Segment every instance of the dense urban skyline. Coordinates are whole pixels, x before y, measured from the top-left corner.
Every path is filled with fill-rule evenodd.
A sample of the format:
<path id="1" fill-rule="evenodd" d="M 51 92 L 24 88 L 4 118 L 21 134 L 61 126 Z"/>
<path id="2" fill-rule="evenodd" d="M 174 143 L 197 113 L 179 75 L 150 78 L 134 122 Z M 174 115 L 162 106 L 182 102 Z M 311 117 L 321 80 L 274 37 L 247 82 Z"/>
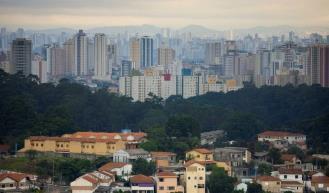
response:
<path id="1" fill-rule="evenodd" d="M 0 0 L 0 23 L 5 26 L 13 28 L 18 27 L 25 27 L 38 29 L 62 27 L 83 28 L 88 28 L 106 26 L 140 25 L 145 24 L 158 25 L 162 27 L 180 28 L 192 24 L 201 24 L 207 27 L 219 30 L 265 26 L 288 25 L 299 27 L 314 26 L 325 27 L 329 20 L 329 13 L 326 11 L 329 6 L 329 2 L 325 0 L 317 0 L 313 1 L 303 0 L 293 0 L 287 1 L 283 0 L 275 1 L 271 0 L 267 1 L 257 0 L 246 1 L 242 0 L 237 0 L 233 3 L 227 0 L 223 1 L 209 0 L 204 1 L 194 0 L 179 0 L 181 1 L 167 0 L 152 1 L 146 0 L 130 1 L 126 0 L 96 1 L 77 0 L 66 1 L 62 0 L 54 1 L 50 1 L 32 0 L 28 1 L 16 0 Z"/>

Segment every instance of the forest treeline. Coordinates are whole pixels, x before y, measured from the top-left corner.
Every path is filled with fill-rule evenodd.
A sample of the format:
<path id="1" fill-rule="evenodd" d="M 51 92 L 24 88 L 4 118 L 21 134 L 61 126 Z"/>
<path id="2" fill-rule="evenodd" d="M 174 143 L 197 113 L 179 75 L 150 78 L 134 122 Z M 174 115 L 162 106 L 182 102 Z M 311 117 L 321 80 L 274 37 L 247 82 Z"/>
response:
<path id="1" fill-rule="evenodd" d="M 129 98 L 109 93 L 105 88 L 94 92 L 87 87 L 73 82 L 67 79 L 63 79 L 56 85 L 52 83 L 41 84 L 36 76 L 25 77 L 21 74 L 10 75 L 0 69 L 0 143 L 7 143 L 14 147 L 15 142 L 21 147 L 25 137 L 32 135 L 48 135 L 52 136 L 79 131 L 119 131 L 124 128 L 128 128 L 134 131 L 144 131 L 156 138 L 157 134 L 160 141 L 163 135 L 170 138 L 184 138 L 188 146 L 197 146 L 200 132 L 221 129 L 226 131 L 228 140 L 235 140 L 242 143 L 255 138 L 257 133 L 266 130 L 284 130 L 305 133 L 308 137 L 308 144 L 312 152 L 329 153 L 328 145 L 329 135 L 329 88 L 324 88 L 317 85 L 310 86 L 302 85 L 295 87 L 288 85 L 283 87 L 275 86 L 265 86 L 261 88 L 257 88 L 247 83 L 243 89 L 226 93 L 211 93 L 187 99 L 177 96 L 172 96 L 165 101 L 153 95 L 147 102 L 134 102 Z M 158 144 L 148 144 L 156 149 L 163 147 L 154 147 Z M 180 144 L 182 150 L 186 148 L 186 144 Z"/>

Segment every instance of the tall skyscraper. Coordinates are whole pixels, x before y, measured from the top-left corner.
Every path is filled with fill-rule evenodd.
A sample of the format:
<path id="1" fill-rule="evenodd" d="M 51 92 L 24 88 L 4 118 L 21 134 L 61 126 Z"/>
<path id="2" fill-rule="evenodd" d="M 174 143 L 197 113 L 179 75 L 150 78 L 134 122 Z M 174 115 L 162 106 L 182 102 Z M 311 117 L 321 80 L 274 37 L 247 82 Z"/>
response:
<path id="1" fill-rule="evenodd" d="M 80 76 L 84 76 L 88 74 L 88 39 L 86 35 L 83 31 L 84 30 L 79 30 L 79 32 L 75 35 L 74 39 L 75 57 L 74 75 Z"/>
<path id="2" fill-rule="evenodd" d="M 106 79 L 108 75 L 108 71 L 107 52 L 107 39 L 105 35 L 106 34 L 96 34 L 94 38 L 94 53 L 95 65 L 94 74 L 96 78 L 105 79 Z"/>
<path id="3" fill-rule="evenodd" d="M 1 42 L 0 40 L 1 44 L 0 45 L 2 51 L 7 51 L 8 47 L 8 40 L 6 28 L 1 28 L 0 38 Z"/>
<path id="4" fill-rule="evenodd" d="M 12 67 L 10 71 L 13 73 L 20 72 L 27 76 L 27 75 L 31 74 L 32 53 L 32 44 L 31 40 L 28 40 L 24 38 L 18 38 L 12 42 L 12 48 L 11 46 L 12 56 L 12 62 L 11 60 Z"/>
<path id="5" fill-rule="evenodd" d="M 153 66 L 153 39 L 151 37 L 147 36 L 143 36 L 140 40 L 140 62 L 141 68 L 145 69 L 146 68 Z"/>
<path id="6" fill-rule="evenodd" d="M 132 62 L 133 68 L 139 70 L 141 66 L 140 65 L 140 39 L 135 37 L 130 40 L 130 59 Z"/>
<path id="7" fill-rule="evenodd" d="M 173 63 L 175 59 L 175 50 L 171 48 L 165 47 L 161 47 L 159 48 L 158 49 L 158 65 L 163 66 L 164 66 L 164 69 L 167 70 L 169 65 Z"/>
<path id="8" fill-rule="evenodd" d="M 75 48 L 74 39 L 68 39 L 63 45 L 65 52 L 65 74 L 68 75 L 72 75 L 74 74 L 75 64 Z"/>
<path id="9" fill-rule="evenodd" d="M 329 45 L 327 44 L 317 44 L 319 45 L 314 45 L 309 47 L 308 50 L 309 55 L 308 56 L 308 62 L 306 71 L 309 81 L 310 84 L 320 84 L 325 87 L 329 87 Z"/>
<path id="10" fill-rule="evenodd" d="M 51 53 L 47 54 L 50 58 L 47 58 L 47 60 L 50 60 L 50 74 L 53 78 L 57 78 L 61 77 L 65 75 L 65 64 L 66 60 L 65 49 L 58 46 L 59 45 L 55 45 L 47 50 L 51 51 L 49 52 Z"/>
<path id="11" fill-rule="evenodd" d="M 221 61 L 220 61 L 222 53 L 221 52 L 222 48 L 221 47 L 221 43 L 219 42 L 208 42 L 210 43 L 206 43 L 205 48 L 205 64 L 210 65 L 219 65 Z"/>

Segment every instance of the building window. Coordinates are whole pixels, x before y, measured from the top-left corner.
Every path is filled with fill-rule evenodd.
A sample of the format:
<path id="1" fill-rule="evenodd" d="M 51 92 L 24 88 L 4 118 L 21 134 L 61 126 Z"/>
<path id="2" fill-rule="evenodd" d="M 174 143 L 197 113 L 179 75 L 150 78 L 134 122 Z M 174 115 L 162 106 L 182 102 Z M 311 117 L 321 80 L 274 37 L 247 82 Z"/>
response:
<path id="1" fill-rule="evenodd" d="M 67 143 L 66 147 L 68 148 L 69 146 Z"/>
<path id="2" fill-rule="evenodd" d="M 15 185 L 11 184 L 10 183 L 10 187 L 13 187 Z"/>
<path id="3" fill-rule="evenodd" d="M 36 143 L 36 147 L 38 147 L 38 143 Z"/>
<path id="4" fill-rule="evenodd" d="M 295 175 L 295 179 L 298 179 L 298 175 Z"/>
<path id="5" fill-rule="evenodd" d="M 165 180 L 163 178 L 159 178 L 159 181 L 162 182 Z"/>
<path id="6" fill-rule="evenodd" d="M 287 175 L 284 175 L 284 179 L 287 179 Z"/>
<path id="7" fill-rule="evenodd" d="M 159 190 L 164 190 L 164 188 L 165 187 L 161 186 L 160 185 Z"/>
<path id="8" fill-rule="evenodd" d="M 55 146 L 59 147 L 59 144 L 58 144 Z"/>
<path id="9" fill-rule="evenodd" d="M 94 147 L 92 144 L 91 148 L 93 149 Z"/>
<path id="10" fill-rule="evenodd" d="M 203 180 L 203 177 L 199 177 L 199 180 Z"/>
<path id="11" fill-rule="evenodd" d="M 5 188 L 6 187 L 5 184 L 2 184 L 2 188 Z"/>
<path id="12" fill-rule="evenodd" d="M 190 177 L 188 177 L 188 180 L 190 180 Z"/>
<path id="13" fill-rule="evenodd" d="M 63 144 L 61 144 L 61 147 L 63 147 Z"/>
<path id="14" fill-rule="evenodd" d="M 277 182 L 277 185 L 280 185 L 280 182 Z"/>
<path id="15" fill-rule="evenodd" d="M 170 186 L 169 185 L 168 190 L 175 190 L 175 187 L 174 186 Z"/>

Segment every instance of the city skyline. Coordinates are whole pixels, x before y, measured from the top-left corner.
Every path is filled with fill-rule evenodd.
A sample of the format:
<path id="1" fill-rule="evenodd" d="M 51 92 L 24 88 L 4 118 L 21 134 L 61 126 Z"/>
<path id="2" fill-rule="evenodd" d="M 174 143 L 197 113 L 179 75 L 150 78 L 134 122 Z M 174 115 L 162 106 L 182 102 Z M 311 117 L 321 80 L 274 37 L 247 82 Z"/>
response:
<path id="1" fill-rule="evenodd" d="M 223 1 L 205 0 L 207 1 L 187 0 L 176 1 L 172 0 L 164 0 L 152 1 L 146 0 L 130 1 L 126 0 L 120 1 L 116 0 L 108 1 L 92 1 L 78 0 L 65 1 L 61 0 L 57 1 L 44 1 L 38 0 L 24 1 L 18 0 L 12 1 L 4 0 L 0 0 L 0 23 L 10 28 L 21 27 L 28 27 L 32 29 L 39 29 L 63 27 L 78 28 L 88 28 L 108 26 L 140 25 L 147 24 L 177 29 L 192 24 L 201 25 L 217 30 L 224 30 L 242 28 L 248 28 L 258 26 L 270 26 L 287 25 L 299 27 L 313 26 L 324 27 L 329 23 L 329 13 L 325 10 L 329 6 L 329 2 L 325 0 L 321 0 L 309 1 L 305 0 L 277 1 L 270 0 L 266 1 L 256 0 L 247 1 L 241 0 L 237 0 L 234 4 L 227 0 Z"/>

